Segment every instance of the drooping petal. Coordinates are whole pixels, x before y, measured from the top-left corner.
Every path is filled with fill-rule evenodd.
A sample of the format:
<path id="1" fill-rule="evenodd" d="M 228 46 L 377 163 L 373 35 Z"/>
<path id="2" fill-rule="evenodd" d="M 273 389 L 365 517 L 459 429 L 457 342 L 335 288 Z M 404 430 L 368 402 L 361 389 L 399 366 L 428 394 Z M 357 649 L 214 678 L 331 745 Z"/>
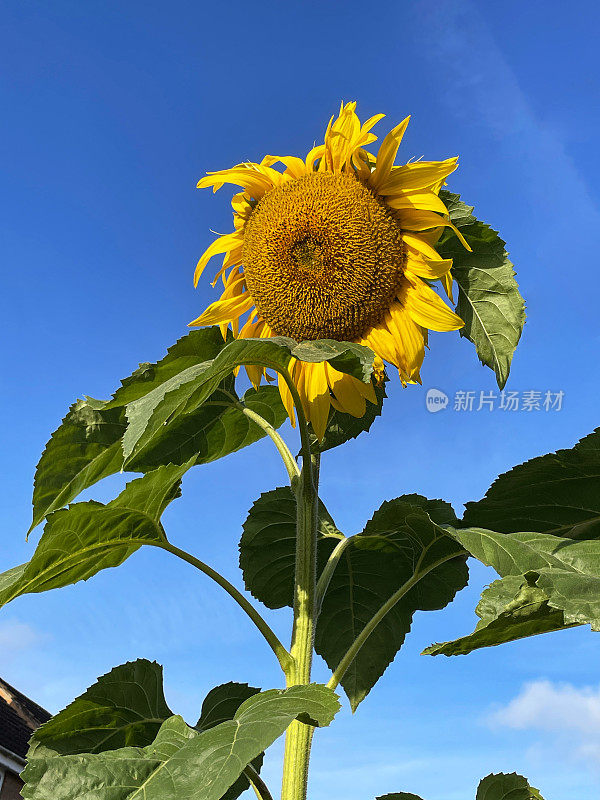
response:
<path id="1" fill-rule="evenodd" d="M 341 410 L 355 417 L 361 417 L 365 413 L 366 405 L 365 397 L 352 382 L 362 383 L 349 375 L 339 372 L 325 361 L 325 369 L 327 382 L 332 392 L 339 404 Z"/>
<path id="2" fill-rule="evenodd" d="M 425 258 L 419 258 L 413 255 L 409 255 L 406 264 L 405 271 L 419 277 L 429 280 L 439 280 L 448 273 L 452 266 L 452 259 L 441 259 L 437 261 L 431 261 Z"/>
<path id="3" fill-rule="evenodd" d="M 256 163 L 251 165 L 208 174 L 197 183 L 197 188 L 206 188 L 212 186 L 215 191 L 225 183 L 230 183 L 242 187 L 256 200 L 260 199 L 264 194 L 275 186 L 281 184 L 281 173 L 267 168 L 262 168 Z"/>
<path id="4" fill-rule="evenodd" d="M 457 330 L 463 327 L 464 321 L 449 308 L 435 291 L 417 278 L 415 282 L 409 280 L 408 285 L 402 295 L 402 301 L 412 318 L 417 324 L 434 331 L 445 332 Z"/>
<path id="5" fill-rule="evenodd" d="M 229 322 L 243 314 L 251 308 L 254 304 L 252 296 L 247 292 L 240 296 L 225 300 L 219 300 L 214 302 L 204 311 L 202 315 L 188 324 L 191 327 L 197 327 Z"/>
<path id="6" fill-rule="evenodd" d="M 314 165 L 317 160 L 323 158 L 325 151 L 325 145 L 319 145 L 312 148 L 307 155 L 305 160 L 306 168 L 307 173 L 309 174 L 314 171 Z"/>
<path id="7" fill-rule="evenodd" d="M 423 231 L 429 229 L 436 229 L 441 226 L 447 227 L 451 228 L 465 248 L 471 253 L 472 249 L 458 228 L 449 220 L 445 219 L 435 212 L 422 210 L 406 210 L 398 212 L 397 216 L 403 230 L 418 231 Z"/>
<path id="8" fill-rule="evenodd" d="M 302 177 L 307 174 L 307 168 L 305 162 L 300 158 L 293 156 L 278 156 L 268 155 L 263 158 L 262 163 L 267 166 L 270 166 L 275 163 L 279 162 L 283 163 L 291 177 L 296 178 L 296 179 Z"/>
<path id="9" fill-rule="evenodd" d="M 290 420 L 292 427 L 296 427 L 296 421 L 293 398 L 288 386 L 281 374 L 278 374 L 278 388 L 282 402 Z M 293 365 L 291 360 L 288 369 L 291 375 L 293 373 Z"/>
<path id="10" fill-rule="evenodd" d="M 311 363 L 300 362 L 304 376 L 304 389 L 307 405 L 305 412 L 319 441 L 323 439 L 327 425 L 330 405 L 330 396 L 325 371 L 324 362 Z"/>
<path id="11" fill-rule="evenodd" d="M 418 256 L 423 256 L 427 259 L 433 261 L 438 261 L 443 260 L 434 247 L 426 241 L 426 237 L 417 235 L 412 233 L 405 232 L 402 236 L 404 242 L 410 253 L 411 251 Z"/>
<path id="12" fill-rule="evenodd" d="M 405 366 L 403 354 L 398 345 L 399 344 L 389 332 L 386 326 L 379 324 L 370 329 L 364 337 L 369 347 L 387 362 L 392 364 L 398 368 Z"/>
<path id="13" fill-rule="evenodd" d="M 386 179 L 378 188 L 378 193 L 383 195 L 394 194 L 400 191 L 411 191 L 434 187 L 457 169 L 459 159 L 455 157 L 442 161 L 425 162 L 421 161 L 409 163 L 405 165 L 396 167 L 391 171 Z"/>
<path id="14" fill-rule="evenodd" d="M 399 303 L 394 301 L 391 305 L 385 320 L 388 330 L 397 339 L 404 354 L 406 367 L 406 380 L 412 380 L 417 377 L 424 358 L 424 337 L 421 328 L 415 323 L 406 309 Z"/>
<path id="15" fill-rule="evenodd" d="M 221 236 L 217 239 L 208 247 L 199 260 L 194 273 L 194 286 L 196 287 L 204 269 L 211 258 L 216 255 L 228 252 L 236 248 L 243 243 L 243 237 L 237 232 L 226 234 Z"/>

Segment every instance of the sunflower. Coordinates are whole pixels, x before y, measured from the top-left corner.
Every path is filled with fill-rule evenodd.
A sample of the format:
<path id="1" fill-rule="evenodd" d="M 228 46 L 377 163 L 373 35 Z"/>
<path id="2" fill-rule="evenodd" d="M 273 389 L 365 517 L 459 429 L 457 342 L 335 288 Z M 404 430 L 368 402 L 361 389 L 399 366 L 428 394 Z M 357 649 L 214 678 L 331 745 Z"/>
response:
<path id="1" fill-rule="evenodd" d="M 226 170 L 209 173 L 197 183 L 198 188 L 213 187 L 214 192 L 228 182 L 243 189 L 232 198 L 234 231 L 217 237 L 200 258 L 194 276 L 195 286 L 211 257 L 224 254 L 223 264 L 213 280 L 213 287 L 221 277 L 224 287 L 221 298 L 211 304 L 190 326 L 220 325 L 224 336 L 230 325 L 236 338 L 257 338 L 284 335 L 300 341 L 326 338 L 365 344 L 375 352 L 374 378 L 382 381 L 385 361 L 397 367 L 402 385 L 419 381 L 429 331 L 453 331 L 464 324 L 429 284 L 438 280 L 452 301 L 451 259 L 442 259 L 434 247 L 446 226 L 452 229 L 466 248 L 471 249 L 448 217 L 448 211 L 438 194 L 447 177 L 457 168 L 457 157 L 441 161 L 415 161 L 394 167 L 396 155 L 410 116 L 390 131 L 382 141 L 375 156 L 367 149 L 377 138 L 370 130 L 384 115 L 373 116 L 362 125 L 355 112 L 356 103 L 346 103 L 327 126 L 323 144 L 313 147 L 305 158 L 266 155 L 260 163 L 243 163 Z M 294 360 L 289 367 L 306 415 L 319 439 L 324 435 L 331 406 L 356 417 L 364 415 L 367 402 L 376 403 L 375 389 L 325 363 L 307 363 Z M 281 376 L 278 388 L 293 425 L 295 421 L 292 397 Z M 266 372 L 262 367 L 246 367 L 250 379 L 256 388 Z"/>

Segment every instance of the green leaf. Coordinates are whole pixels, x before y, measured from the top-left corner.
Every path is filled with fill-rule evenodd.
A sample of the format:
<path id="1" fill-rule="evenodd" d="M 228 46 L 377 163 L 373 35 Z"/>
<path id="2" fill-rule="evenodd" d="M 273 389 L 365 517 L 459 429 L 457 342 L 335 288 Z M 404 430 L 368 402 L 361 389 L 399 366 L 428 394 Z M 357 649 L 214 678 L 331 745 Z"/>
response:
<path id="1" fill-rule="evenodd" d="M 341 557 L 324 598 L 316 630 L 315 648 L 333 671 L 347 650 L 370 620 L 394 594 L 398 593 L 398 600 L 377 625 L 360 650 L 341 682 L 354 711 L 394 658 L 410 629 L 414 612 L 444 608 L 467 583 L 468 574 L 464 552 L 440 526 L 434 523 L 425 510 L 414 502 L 406 502 L 405 498 L 399 498 L 382 504 L 360 534 L 356 535 Z"/>
<path id="2" fill-rule="evenodd" d="M 167 353 L 158 363 L 142 363 L 132 375 L 121 381 L 121 386 L 114 394 L 112 400 L 106 404 L 104 408 L 122 407 L 142 397 L 188 367 L 196 365 L 214 359 L 226 344 L 218 326 L 212 326 L 193 331 L 181 338 L 172 346 L 168 348 Z"/>
<path id="3" fill-rule="evenodd" d="M 531 787 L 526 778 L 515 773 L 507 774 L 500 773 L 489 775 L 480 782 L 477 792 L 476 800 L 543 800 L 538 790 Z"/>
<path id="4" fill-rule="evenodd" d="M 442 501 L 410 495 L 382 505 L 362 533 L 352 537 L 335 570 L 324 598 L 316 630 L 315 648 L 333 670 L 364 627 L 388 600 L 410 579 L 416 583 L 383 618 L 360 651 L 341 683 L 354 710 L 383 673 L 402 645 L 415 611 L 443 608 L 468 581 L 464 551 L 427 513 L 444 525 L 456 520 L 452 507 Z M 247 589 L 270 609 L 292 604 L 295 546 L 296 503 L 290 488 L 280 488 L 263 495 L 255 502 L 244 525 L 244 531 L 240 545 L 240 561 Z M 317 568 L 319 575 L 337 543 L 343 538 L 322 506 Z"/>
<path id="5" fill-rule="evenodd" d="M 161 666 L 144 658 L 114 668 L 110 673 L 99 678 L 97 682 L 65 709 L 36 731 L 33 737 L 28 759 L 58 755 L 68 755 L 103 752 L 131 746 L 142 747 L 152 744 L 163 722 L 174 715 L 164 698 Z M 257 688 L 231 682 L 214 688 L 206 695 L 196 730 L 201 732 L 233 718 L 242 702 L 261 691 Z M 226 792 L 222 800 L 234 800 L 250 786 L 243 773 Z M 259 772 L 263 758 L 262 754 L 252 761 L 255 769 Z"/>
<path id="6" fill-rule="evenodd" d="M 166 506 L 179 494 L 180 480 L 189 465 L 162 467 L 129 483 L 119 496 L 106 505 L 93 501 L 75 504 L 50 515 L 39 543 L 31 560 L 26 564 L 8 571 L 0 577 L 0 607 L 19 596 L 62 587 L 89 578 L 102 569 L 119 566 L 143 544 L 155 545 L 167 541 L 159 519 Z"/>
<path id="7" fill-rule="evenodd" d="M 36 469 L 33 498 L 33 519 L 29 532 L 39 524 L 45 516 L 66 505 L 85 489 L 105 477 L 120 471 L 123 461 L 120 441 L 126 428 L 125 410 L 117 408 L 104 410 L 99 403 L 93 409 L 86 401 L 78 400 L 71 408 L 47 444 Z"/>
<path id="8" fill-rule="evenodd" d="M 398 793 L 387 794 L 382 796 L 377 797 L 376 800 L 423 800 L 420 797 L 411 793 L 402 792 Z"/>
<path id="9" fill-rule="evenodd" d="M 480 782 L 475 800 L 544 800 L 538 790 L 530 787 L 527 779 L 514 773 L 510 774 L 501 774 L 489 775 Z M 375 799 L 377 800 L 422 800 L 419 796 L 409 793 L 401 792 L 400 793 L 386 794 Z"/>
<path id="10" fill-rule="evenodd" d="M 374 386 L 377 400 L 377 405 L 367 402 L 365 414 L 358 418 L 346 413 L 340 412 L 331 407 L 328 423 L 323 440 L 320 443 L 316 436 L 311 436 L 311 451 L 321 453 L 345 443 L 363 433 L 369 431 L 376 418 L 381 415 L 384 400 L 386 395 L 384 386 Z"/>
<path id="11" fill-rule="evenodd" d="M 563 612 L 565 625 L 590 623 L 593 631 L 600 630 L 600 540 L 585 540 L 581 541 L 535 532 L 505 534 L 481 529 L 469 528 L 454 531 L 454 535 L 469 552 L 485 564 L 494 568 L 502 577 L 526 575 L 531 585 L 541 590 L 548 599 L 548 605 Z"/>
<path id="12" fill-rule="evenodd" d="M 577 539 L 593 539 L 600 537 L 600 427 L 569 449 L 565 449 L 527 461 L 497 478 L 481 501 L 467 503 L 462 525 L 469 527 L 483 527 L 507 533 L 525 530 L 544 532 Z"/>
<path id="13" fill-rule="evenodd" d="M 211 361 L 225 345 L 218 326 L 191 332 L 169 349 L 166 356 L 156 364 L 143 364 L 129 377 L 125 379 L 110 401 L 88 399 L 77 401 L 52 436 L 37 466 L 33 499 L 33 519 L 30 531 L 52 512 L 64 507 L 82 491 L 108 475 L 119 472 L 123 466 L 122 438 L 127 425 L 124 406 L 142 397 L 185 369 Z M 195 464 L 203 464 L 228 455 L 264 437 L 264 431 L 249 420 L 238 405 L 232 375 L 227 377 L 205 404 L 195 412 L 172 425 L 164 426 L 150 446 L 129 462 L 126 469 L 136 472 L 147 472 L 167 463 L 184 464 L 195 454 Z M 286 416 L 277 388 L 264 386 L 257 391 L 249 390 L 242 400 L 247 406 L 261 415 L 275 428 L 280 427 Z"/>
<path id="14" fill-rule="evenodd" d="M 98 754 L 58 756 L 48 754 L 32 759 L 21 776 L 25 779 L 24 800 L 77 800 L 89 794 L 119 800 L 219 800 L 240 775 L 245 767 L 282 734 L 293 720 L 302 715 L 307 715 L 321 725 L 329 724 L 340 706 L 336 695 L 324 686 L 313 684 L 309 686 L 295 686 L 285 690 L 268 690 L 247 699 L 238 709 L 233 720 L 223 722 L 201 733 L 189 728 L 180 717 L 172 717 L 163 723 L 153 744 L 143 748 L 130 747 Z"/>
<path id="15" fill-rule="evenodd" d="M 218 389 L 195 411 L 174 419 L 159 430 L 146 447 L 140 449 L 128 464 L 126 468 L 144 472 L 166 463 L 183 464 L 195 455 L 195 465 L 208 463 L 233 453 L 261 439 L 266 435 L 263 429 L 249 419 L 236 404 L 236 396 L 231 387 L 226 394 Z M 276 429 L 288 418 L 277 387 L 261 386 L 258 390 L 249 389 L 241 401 L 250 409 L 259 414 Z"/>
<path id="16" fill-rule="evenodd" d="M 274 490 L 261 494 L 253 505 L 243 526 L 243 532 L 240 544 L 240 563 L 246 587 L 254 597 L 272 609 L 293 605 L 295 555 L 296 541 L 296 500 L 290 487 L 279 487 Z M 324 505 L 320 503 L 320 540 L 318 550 L 318 572 L 322 570 L 332 549 L 343 535 L 336 528 Z"/>
<path id="17" fill-rule="evenodd" d="M 162 723 L 174 714 L 166 704 L 163 691 L 162 667 L 155 662 L 140 659 L 116 667 L 102 677 L 69 705 L 36 731 L 32 738 L 32 744 L 41 745 L 61 755 L 84 753 L 96 753 L 128 746 L 146 746 L 154 740 Z"/>
<path id="18" fill-rule="evenodd" d="M 249 364 L 261 366 L 280 372 L 285 371 L 291 358 L 313 363 L 327 361 L 340 371 L 348 373 L 367 383 L 371 378 L 373 357 L 372 351 L 360 345 L 323 340 L 298 344 L 285 336 L 269 339 L 238 339 L 227 344 L 213 361 L 188 367 L 162 384 L 151 392 L 127 406 L 128 427 L 123 438 L 123 448 L 126 465 L 131 461 L 160 434 L 165 424 L 197 410 L 218 387 L 222 380 L 229 376 L 236 367 Z"/>
<path id="19" fill-rule="evenodd" d="M 200 717 L 195 727 L 200 732 L 210 729 L 221 723 L 234 718 L 235 714 L 242 703 L 249 698 L 260 692 L 260 689 L 241 683 L 230 682 L 213 688 L 207 695 L 203 703 Z M 242 773 L 233 784 L 229 787 L 222 800 L 233 800 L 249 788 L 250 784 L 246 776 Z M 262 766 L 264 753 L 260 753 L 251 763 L 255 770 L 259 773 Z"/>
<path id="20" fill-rule="evenodd" d="M 473 208 L 462 202 L 459 195 L 443 190 L 439 196 L 447 206 L 451 220 L 461 232 L 471 247 L 472 253 L 466 250 L 455 235 L 445 234 L 437 248 L 443 258 L 453 258 L 452 275 L 458 286 L 458 300 L 456 311 L 466 324 L 459 332 L 472 342 L 482 363 L 494 370 L 499 387 L 503 388 L 508 378 L 512 357 L 520 338 L 525 319 L 524 303 L 519 291 L 512 264 L 505 249 L 505 243 L 495 231 L 472 215 Z"/>
<path id="21" fill-rule="evenodd" d="M 565 624 L 563 612 L 549 606 L 546 594 L 530 580 L 522 576 L 509 576 L 492 583 L 483 593 L 476 610 L 480 620 L 472 634 L 444 643 L 431 645 L 423 651 L 422 655 L 465 655 L 479 648 L 494 646 L 534 635 L 563 629 L 572 626 Z"/>
<path id="22" fill-rule="evenodd" d="M 411 793 L 402 792 L 398 793 L 387 794 L 382 796 L 377 797 L 376 800 L 423 800 L 420 797 Z"/>

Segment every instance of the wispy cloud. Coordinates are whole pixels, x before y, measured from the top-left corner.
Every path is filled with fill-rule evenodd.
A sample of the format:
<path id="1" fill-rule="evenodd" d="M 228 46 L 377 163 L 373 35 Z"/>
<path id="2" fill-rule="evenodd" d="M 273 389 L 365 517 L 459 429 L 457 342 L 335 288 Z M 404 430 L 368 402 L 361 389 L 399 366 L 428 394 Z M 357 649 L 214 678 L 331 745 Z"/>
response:
<path id="1" fill-rule="evenodd" d="M 15 619 L 8 619 L 0 622 L 0 656 L 3 663 L 17 654 L 34 646 L 38 643 L 42 637 L 34 628 L 27 624 Z"/>
<path id="2" fill-rule="evenodd" d="M 538 680 L 524 685 L 519 694 L 505 706 L 497 709 L 488 716 L 488 723 L 493 727 L 506 727 L 518 730 L 536 731 L 541 733 L 550 734 L 556 743 L 576 757 L 582 758 L 592 765 L 600 767 L 600 686 L 576 687 L 568 683 L 555 683 L 545 680 Z"/>
<path id="3" fill-rule="evenodd" d="M 445 98 L 450 111 L 463 119 L 467 116 L 471 124 L 489 129 L 500 151 L 505 147 L 519 163 L 523 179 L 518 191 L 527 191 L 536 203 L 532 213 L 550 229 L 569 227 L 571 223 L 567 215 L 556 214 L 556 197 L 564 197 L 577 204 L 577 218 L 581 224 L 598 225 L 600 212 L 584 177 L 568 152 L 561 132 L 569 127 L 567 120 L 562 123 L 561 130 L 550 128 L 546 120 L 541 120 L 494 37 L 480 4 L 466 0 L 442 0 L 425 9 L 420 4 L 414 11 L 416 23 L 427 23 L 427 34 L 436 44 L 427 51 L 431 59 L 443 67 Z M 552 212 L 552 226 L 548 226 L 543 215 Z"/>

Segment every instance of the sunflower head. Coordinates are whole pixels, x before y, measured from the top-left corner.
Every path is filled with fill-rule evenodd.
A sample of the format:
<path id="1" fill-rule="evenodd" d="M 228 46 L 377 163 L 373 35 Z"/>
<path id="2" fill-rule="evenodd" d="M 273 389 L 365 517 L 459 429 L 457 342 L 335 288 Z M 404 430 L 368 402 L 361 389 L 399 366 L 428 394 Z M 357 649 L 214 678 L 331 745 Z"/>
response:
<path id="1" fill-rule="evenodd" d="M 419 382 L 428 330 L 447 331 L 459 329 L 464 323 L 429 285 L 439 279 L 451 300 L 451 260 L 443 260 L 434 248 L 445 227 L 450 227 L 468 248 L 460 232 L 449 221 L 447 209 L 438 196 L 447 176 L 457 168 L 456 157 L 439 162 L 417 161 L 396 167 L 394 163 L 409 117 L 387 134 L 374 155 L 368 148 L 377 138 L 370 130 L 384 115 L 376 115 L 362 124 L 355 113 L 356 103 L 347 103 L 327 126 L 323 144 L 314 147 L 304 159 L 293 156 L 267 156 L 259 163 L 245 163 L 208 175 L 197 183 L 199 188 L 212 186 L 215 191 L 227 182 L 242 188 L 233 198 L 234 231 L 215 240 L 200 258 L 195 273 L 196 285 L 209 259 L 223 253 L 223 263 L 214 280 L 223 279 L 224 291 L 191 326 L 216 324 L 240 337 L 290 336 L 298 341 L 326 338 L 367 344 L 375 353 L 375 378 L 382 378 L 384 360 L 397 368 L 403 385 Z M 312 364 L 297 361 L 289 366 L 306 414 L 320 440 L 324 435 L 330 407 L 361 417 L 368 402 L 376 402 L 374 388 L 336 370 L 326 363 Z M 294 425 L 293 404 L 284 380 L 278 381 L 282 398 Z M 248 367 L 249 378 L 257 387 L 265 373 L 261 367 Z"/>

